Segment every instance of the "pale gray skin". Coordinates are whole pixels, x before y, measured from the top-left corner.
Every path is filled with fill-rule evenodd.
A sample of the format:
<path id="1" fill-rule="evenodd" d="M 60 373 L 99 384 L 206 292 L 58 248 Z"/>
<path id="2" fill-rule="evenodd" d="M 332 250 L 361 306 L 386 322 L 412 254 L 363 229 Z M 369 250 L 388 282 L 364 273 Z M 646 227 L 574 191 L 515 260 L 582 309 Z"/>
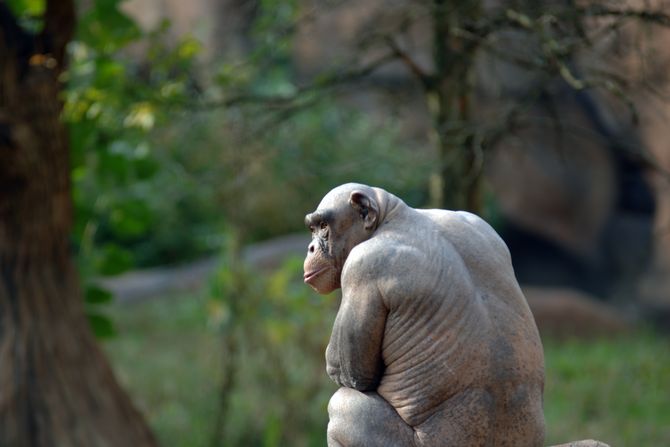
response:
<path id="1" fill-rule="evenodd" d="M 418 210 L 407 206 L 403 201 L 382 189 L 356 184 L 346 184 L 331 190 L 305 222 L 314 232 L 305 263 L 305 281 L 322 294 L 342 286 L 342 299 L 326 353 L 327 373 L 341 387 L 329 401 L 328 446 L 541 446 L 544 438 L 543 396 L 544 364 L 542 347 L 534 320 L 516 280 L 506 245 L 490 226 L 472 213 L 437 210 Z"/>

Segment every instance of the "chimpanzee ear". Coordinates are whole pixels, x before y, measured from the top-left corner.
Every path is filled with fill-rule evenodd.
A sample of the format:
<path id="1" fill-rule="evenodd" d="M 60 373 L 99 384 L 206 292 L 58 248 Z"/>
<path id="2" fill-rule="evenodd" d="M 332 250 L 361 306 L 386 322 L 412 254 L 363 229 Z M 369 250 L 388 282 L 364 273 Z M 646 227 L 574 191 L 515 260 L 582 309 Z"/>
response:
<path id="1" fill-rule="evenodd" d="M 350 205 L 354 208 L 365 222 L 365 229 L 369 230 L 375 227 L 379 214 L 379 210 L 378 205 L 375 199 L 360 191 L 352 191 L 349 200 Z"/>

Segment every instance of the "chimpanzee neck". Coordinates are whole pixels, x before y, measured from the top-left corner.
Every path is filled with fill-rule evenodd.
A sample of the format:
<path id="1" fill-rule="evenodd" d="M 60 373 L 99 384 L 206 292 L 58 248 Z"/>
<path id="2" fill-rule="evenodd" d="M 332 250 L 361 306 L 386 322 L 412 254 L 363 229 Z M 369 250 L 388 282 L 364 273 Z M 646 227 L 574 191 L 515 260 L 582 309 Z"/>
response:
<path id="1" fill-rule="evenodd" d="M 379 206 L 379 214 L 378 225 L 381 225 L 391 219 L 405 207 L 405 205 L 403 201 L 394 195 L 386 191 L 377 189 L 376 190 L 377 201 Z"/>

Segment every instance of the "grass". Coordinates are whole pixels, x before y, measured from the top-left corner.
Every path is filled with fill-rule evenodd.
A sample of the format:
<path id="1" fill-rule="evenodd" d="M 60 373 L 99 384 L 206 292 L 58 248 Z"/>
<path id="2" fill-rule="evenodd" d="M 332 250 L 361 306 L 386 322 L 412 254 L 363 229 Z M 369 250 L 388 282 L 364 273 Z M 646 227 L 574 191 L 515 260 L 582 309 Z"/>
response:
<path id="1" fill-rule="evenodd" d="M 150 423 L 163 446 L 209 446 L 213 431 L 212 425 L 217 408 L 216 389 L 220 372 L 220 348 L 215 332 L 208 329 L 206 324 L 207 314 L 203 299 L 198 296 L 177 296 L 164 299 L 126 304 L 113 304 L 112 317 L 117 327 L 118 335 L 104 343 L 118 376 Z"/>
<path id="2" fill-rule="evenodd" d="M 207 302 L 201 295 L 168 297 L 135 303 L 116 303 L 109 307 L 119 333 L 105 345 L 119 377 L 149 421 L 164 447 L 211 446 L 214 433 L 223 356 L 221 338 L 208 324 Z M 547 422 L 547 445 L 588 438 L 600 439 L 615 447 L 670 445 L 670 340 L 648 331 L 640 331 L 626 337 L 585 341 L 574 340 L 568 341 L 545 340 L 546 371 L 545 414 Z M 248 373 L 238 381 L 243 389 L 231 397 L 231 407 L 237 411 L 229 412 L 227 427 L 234 426 L 234 430 L 256 432 L 244 442 L 238 440 L 235 445 L 296 445 L 325 446 L 325 403 L 334 389 L 324 380 L 320 390 L 302 394 L 300 379 L 287 389 L 259 388 L 270 391 L 254 392 L 254 375 Z M 274 365 L 262 358 L 254 360 L 252 351 L 251 358 L 239 357 L 249 369 L 272 369 Z M 271 407 L 273 402 L 292 402 L 304 400 L 304 408 L 289 408 L 264 414 L 263 409 Z M 281 434 L 283 426 L 304 427 L 305 435 L 293 438 Z M 325 377 L 322 355 L 315 355 L 314 361 L 306 367 Z M 300 420 L 301 411 L 316 412 L 315 419 Z"/>
<path id="3" fill-rule="evenodd" d="M 653 446 L 670 445 L 670 340 L 648 332 L 642 331 L 627 337 L 584 342 L 574 340 L 562 343 L 545 341 L 546 371 L 545 413 L 548 429 L 547 444 L 557 443 L 580 438 L 593 438 L 607 442 L 613 446 Z"/>

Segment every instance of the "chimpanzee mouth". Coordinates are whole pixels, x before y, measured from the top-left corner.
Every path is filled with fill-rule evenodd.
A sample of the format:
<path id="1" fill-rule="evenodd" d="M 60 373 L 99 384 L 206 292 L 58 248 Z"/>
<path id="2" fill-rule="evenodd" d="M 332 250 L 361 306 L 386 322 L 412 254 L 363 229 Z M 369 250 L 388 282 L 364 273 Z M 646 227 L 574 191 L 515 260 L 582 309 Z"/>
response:
<path id="1" fill-rule="evenodd" d="M 315 271 L 307 272 L 304 275 L 304 282 L 307 283 L 325 271 L 330 267 L 324 267 Z"/>

